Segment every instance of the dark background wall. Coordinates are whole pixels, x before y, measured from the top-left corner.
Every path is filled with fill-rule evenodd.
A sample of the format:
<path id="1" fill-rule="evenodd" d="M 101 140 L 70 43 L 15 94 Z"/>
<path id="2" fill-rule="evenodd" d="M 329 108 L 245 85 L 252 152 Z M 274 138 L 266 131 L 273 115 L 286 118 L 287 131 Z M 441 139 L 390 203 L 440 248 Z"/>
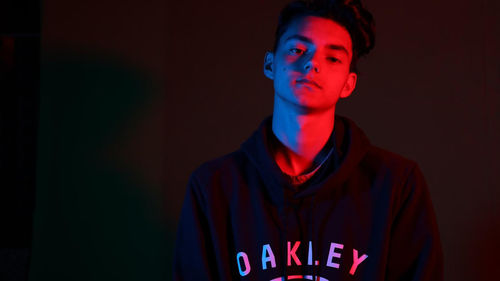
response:
<path id="1" fill-rule="evenodd" d="M 40 31 L 39 2 L 31 0 L 2 0 L 0 4 L 0 281 L 26 280 L 29 263 L 32 233 L 32 222 L 35 199 L 36 139 L 38 120 Z"/>
<path id="2" fill-rule="evenodd" d="M 73 2 L 50 0 L 42 4 L 41 75 L 36 204 L 30 280 L 169 280 L 176 225 L 189 173 L 202 162 L 236 149 L 272 110 L 273 85 L 262 74 L 263 55 L 272 45 L 278 12 L 286 1 L 197 1 L 181 2 L 97 1 Z M 498 164 L 500 135 L 500 86 L 498 1 L 484 0 L 475 2 L 446 0 L 427 2 L 366 0 L 366 5 L 374 14 L 377 24 L 377 46 L 371 55 L 361 62 L 361 74 L 355 94 L 340 104 L 337 112 L 355 119 L 375 144 L 416 160 L 420 165 L 428 181 L 435 207 L 444 248 L 446 280 L 486 280 L 500 273 L 493 254 L 499 250 L 500 225 Z"/>

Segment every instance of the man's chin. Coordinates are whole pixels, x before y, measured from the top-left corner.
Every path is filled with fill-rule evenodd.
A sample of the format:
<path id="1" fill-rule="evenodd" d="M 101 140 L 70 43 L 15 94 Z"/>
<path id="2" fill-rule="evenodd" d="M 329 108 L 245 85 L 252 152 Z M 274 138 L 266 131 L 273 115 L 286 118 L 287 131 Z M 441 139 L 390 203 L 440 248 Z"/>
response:
<path id="1" fill-rule="evenodd" d="M 334 105 L 332 106 L 325 105 L 324 103 L 320 103 L 316 101 L 308 100 L 296 100 L 291 103 L 293 108 L 296 110 L 300 111 L 302 113 L 318 113 L 330 110 L 334 108 Z"/>

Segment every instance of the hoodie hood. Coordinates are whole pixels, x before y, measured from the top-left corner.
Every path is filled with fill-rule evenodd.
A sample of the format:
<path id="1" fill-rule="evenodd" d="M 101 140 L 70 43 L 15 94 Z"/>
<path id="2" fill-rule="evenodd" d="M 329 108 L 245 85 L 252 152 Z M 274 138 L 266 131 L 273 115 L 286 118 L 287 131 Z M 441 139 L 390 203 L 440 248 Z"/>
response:
<path id="1" fill-rule="evenodd" d="M 339 162 L 334 165 L 326 165 L 331 168 L 333 166 L 334 171 L 325 173 L 320 171 L 317 173 L 319 177 L 313 176 L 314 179 L 310 179 L 311 183 L 308 187 L 295 193 L 293 198 L 301 198 L 313 195 L 317 197 L 333 186 L 338 186 L 347 180 L 349 176 L 366 154 L 370 146 L 369 140 L 359 127 L 351 120 L 345 117 L 335 115 L 334 129 L 330 138 L 334 138 L 334 160 L 331 159 L 327 162 Z M 284 204 L 284 189 L 292 189 L 290 182 L 282 172 L 274 160 L 271 145 L 272 138 L 275 138 L 272 131 L 272 116 L 270 116 L 261 123 L 259 127 L 241 147 L 248 158 L 268 184 L 266 186 L 268 192 L 272 200 L 276 205 L 281 206 Z"/>

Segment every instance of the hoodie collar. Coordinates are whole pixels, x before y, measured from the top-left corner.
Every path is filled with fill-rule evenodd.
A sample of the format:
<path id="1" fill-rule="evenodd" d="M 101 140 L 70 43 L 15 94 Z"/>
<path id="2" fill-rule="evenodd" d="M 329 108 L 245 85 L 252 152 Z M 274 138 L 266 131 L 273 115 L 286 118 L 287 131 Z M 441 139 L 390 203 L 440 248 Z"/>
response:
<path id="1" fill-rule="evenodd" d="M 336 164 L 329 163 L 329 168 L 333 167 L 334 171 L 316 171 L 321 172 L 318 179 L 315 174 L 310 180 L 314 180 L 307 188 L 297 192 L 293 197 L 297 198 L 320 194 L 340 185 L 347 180 L 353 170 L 363 158 L 367 151 L 370 144 L 366 136 L 356 124 L 348 118 L 336 115 L 335 120 L 334 129 L 330 138 L 336 144 L 334 149 L 336 156 L 331 158 Z M 293 188 L 289 181 L 280 169 L 274 160 L 271 147 L 274 136 L 272 130 L 272 116 L 269 116 L 262 122 L 257 130 L 242 144 L 241 148 L 262 177 L 266 185 L 266 188 L 273 202 L 279 206 L 282 206 L 284 202 L 284 188 Z M 327 168 L 321 166 L 321 170 Z"/>

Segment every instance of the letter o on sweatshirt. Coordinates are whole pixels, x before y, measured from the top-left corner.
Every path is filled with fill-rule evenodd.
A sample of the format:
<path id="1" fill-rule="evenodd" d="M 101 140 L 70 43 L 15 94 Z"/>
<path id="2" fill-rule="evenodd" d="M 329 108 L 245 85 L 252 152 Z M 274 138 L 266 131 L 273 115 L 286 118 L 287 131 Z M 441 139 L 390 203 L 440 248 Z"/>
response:
<path id="1" fill-rule="evenodd" d="M 238 266 L 238 269 L 241 276 L 245 276 L 249 274 L 251 269 L 247 254 L 244 252 L 239 252 L 236 257 Z M 244 264 L 245 270 L 242 270 L 241 261 L 240 263 L 241 259 L 239 258 L 242 258 Z"/>

